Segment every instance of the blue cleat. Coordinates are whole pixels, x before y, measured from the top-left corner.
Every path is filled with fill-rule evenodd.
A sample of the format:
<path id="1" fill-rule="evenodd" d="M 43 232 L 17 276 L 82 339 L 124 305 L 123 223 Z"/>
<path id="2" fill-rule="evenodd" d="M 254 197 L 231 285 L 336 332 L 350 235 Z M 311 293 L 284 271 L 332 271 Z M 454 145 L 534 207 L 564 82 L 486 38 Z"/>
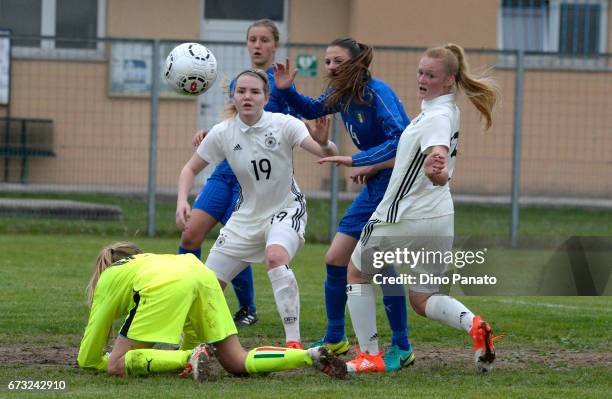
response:
<path id="1" fill-rule="evenodd" d="M 404 367 L 408 367 L 414 364 L 415 360 L 415 356 L 412 350 L 412 347 L 409 351 L 402 350 L 396 345 L 392 345 L 387 351 L 384 357 L 385 371 L 390 372 L 400 371 L 399 370 Z"/>

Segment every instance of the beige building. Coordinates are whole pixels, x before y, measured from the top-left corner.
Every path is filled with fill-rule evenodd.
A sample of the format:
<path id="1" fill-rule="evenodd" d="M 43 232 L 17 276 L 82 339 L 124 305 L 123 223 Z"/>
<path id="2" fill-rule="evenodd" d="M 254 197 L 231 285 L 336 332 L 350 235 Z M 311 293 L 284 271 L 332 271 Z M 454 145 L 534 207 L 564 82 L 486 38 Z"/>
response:
<path id="1" fill-rule="evenodd" d="M 612 12 L 608 0 L 556 0 L 529 2 L 499 0 L 282 0 L 261 2 L 217 0 L 83 0 L 83 10 L 54 11 L 55 0 L 42 0 L 39 14 L 11 9 L 9 1 L 0 0 L 0 27 L 11 27 L 14 35 L 81 36 L 130 39 L 171 39 L 175 41 L 243 41 L 246 27 L 252 20 L 265 16 L 278 20 L 284 43 L 324 45 L 336 37 L 349 36 L 375 46 L 374 74 L 391 84 L 402 99 L 411 118 L 419 113 L 419 104 L 415 97 L 415 70 L 422 48 L 452 41 L 474 51 L 467 52 L 474 70 L 495 66 L 493 73 L 501 86 L 502 100 L 491 131 L 483 133 L 476 113 L 463 97 L 460 102 L 463 111 L 458 164 L 453 185 L 455 192 L 477 194 L 509 194 L 510 188 L 515 96 L 516 59 L 511 55 L 494 51 L 523 45 L 528 50 L 554 52 L 554 55 L 528 55 L 525 66 L 522 124 L 522 193 L 536 195 L 582 197 L 612 197 L 612 89 L 611 58 L 605 54 L 612 39 Z M 145 189 L 147 183 L 151 101 L 145 90 L 151 67 L 125 57 L 132 52 L 150 56 L 150 41 L 104 41 L 73 45 L 68 41 L 41 40 L 27 43 L 20 37 L 13 40 L 10 106 L 0 104 L 0 112 L 10 113 L 11 118 L 52 120 L 53 157 L 2 158 L 0 172 L 5 181 L 25 181 L 29 184 L 73 185 L 86 190 L 106 188 L 117 190 Z M 198 125 L 210 127 L 214 121 L 212 101 L 224 101 L 220 83 L 198 99 L 162 95 L 159 101 L 157 184 L 162 189 L 173 190 L 178 173 L 192 152 L 191 137 Z M 314 97 L 324 88 L 323 46 L 296 45 L 278 52 L 295 60 L 300 53 L 318 56 L 317 77 L 297 77 L 297 88 Z M 318 165 L 310 155 L 298 154 L 295 172 L 302 188 L 308 191 L 324 190 L 330 168 Z M 220 44 L 214 47 L 220 69 L 239 70 L 249 65 L 243 45 Z M 132 64 L 122 79 L 123 87 L 115 89 L 115 74 L 120 62 Z M 63 27 L 74 19 L 91 21 L 78 35 Z M 342 153 L 355 151 L 340 122 Z M 348 192 L 361 189 L 346 183 Z"/>

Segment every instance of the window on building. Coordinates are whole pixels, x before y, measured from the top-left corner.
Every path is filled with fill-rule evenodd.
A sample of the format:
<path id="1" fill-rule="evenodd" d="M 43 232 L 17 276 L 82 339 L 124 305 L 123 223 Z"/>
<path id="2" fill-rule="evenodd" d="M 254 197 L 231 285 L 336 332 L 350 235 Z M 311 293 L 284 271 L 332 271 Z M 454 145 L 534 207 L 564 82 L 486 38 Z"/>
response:
<path id="1" fill-rule="evenodd" d="M 608 0 L 501 0 L 501 37 L 497 39 L 502 49 L 544 52 L 557 52 L 569 55 L 583 56 L 606 52 L 606 24 Z"/>
<path id="2" fill-rule="evenodd" d="M 250 24 L 256 20 L 267 18 L 273 20 L 279 29 L 281 41 L 287 40 L 287 22 L 290 0 L 204 0 L 203 9 L 201 39 L 208 41 L 218 41 L 237 42 L 244 43 L 246 30 Z"/>
<path id="3" fill-rule="evenodd" d="M 0 0 L 0 27 L 4 29 L 10 29 L 13 35 L 36 36 L 41 36 L 41 17 L 42 13 L 41 0 Z M 32 40 L 14 40 L 12 45 L 17 46 L 40 47 L 40 39 Z"/>
<path id="4" fill-rule="evenodd" d="M 0 0 L 0 27 L 11 29 L 13 35 L 24 36 L 54 36 L 69 39 L 85 39 L 103 36 L 105 0 Z M 97 49 L 98 45 L 95 41 L 63 40 L 43 40 L 38 39 L 18 39 L 14 41 L 14 47 L 53 49 Z"/>
<path id="5" fill-rule="evenodd" d="M 559 38 L 559 52 L 570 54 L 592 54 L 600 52 L 599 39 L 600 25 L 600 21 L 603 15 L 601 11 L 601 4 L 571 4 L 566 3 L 561 4 L 560 15 Z"/>
<path id="6" fill-rule="evenodd" d="M 56 0 L 55 35 L 59 37 L 80 38 L 96 38 L 98 35 L 97 22 L 98 24 L 98 0 Z M 64 48 L 96 48 L 96 41 L 89 42 L 77 41 L 64 41 L 58 40 L 55 47 Z"/>
<path id="7" fill-rule="evenodd" d="M 284 0 L 260 0 L 256 1 L 248 0 L 206 0 L 204 8 L 204 16 L 208 19 L 237 20 L 247 20 L 252 21 L 265 18 L 271 19 L 275 21 L 282 21 L 284 14 Z"/>

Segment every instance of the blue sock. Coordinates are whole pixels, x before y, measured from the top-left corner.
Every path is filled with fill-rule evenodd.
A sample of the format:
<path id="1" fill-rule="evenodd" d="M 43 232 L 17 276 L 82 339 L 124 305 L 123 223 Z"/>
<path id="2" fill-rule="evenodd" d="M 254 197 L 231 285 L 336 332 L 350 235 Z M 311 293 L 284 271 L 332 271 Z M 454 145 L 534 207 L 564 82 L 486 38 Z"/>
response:
<path id="1" fill-rule="evenodd" d="M 407 308 L 405 291 L 403 285 L 399 284 L 381 284 L 383 299 L 385 310 L 392 333 L 392 345 L 396 345 L 402 350 L 410 350 L 411 346 L 408 336 Z M 391 268 L 382 272 L 383 276 L 397 276 L 396 272 Z"/>
<path id="2" fill-rule="evenodd" d="M 325 342 L 336 343 L 342 340 L 345 334 L 345 310 L 347 299 L 346 293 L 347 277 L 347 266 L 342 267 L 326 264 L 327 272 L 327 276 L 325 284 L 325 298 L 327 318 L 327 328 L 324 340 Z"/>
<path id="3" fill-rule="evenodd" d="M 178 254 L 183 254 L 190 253 L 194 254 L 199 260 L 201 257 L 201 248 L 193 249 L 187 249 L 181 246 L 179 246 L 178 250 Z"/>
<path id="4" fill-rule="evenodd" d="M 242 271 L 231 281 L 239 303 L 240 307 L 247 307 L 251 313 L 256 313 L 256 307 L 254 301 L 254 292 L 253 275 L 251 266 L 249 265 Z"/>

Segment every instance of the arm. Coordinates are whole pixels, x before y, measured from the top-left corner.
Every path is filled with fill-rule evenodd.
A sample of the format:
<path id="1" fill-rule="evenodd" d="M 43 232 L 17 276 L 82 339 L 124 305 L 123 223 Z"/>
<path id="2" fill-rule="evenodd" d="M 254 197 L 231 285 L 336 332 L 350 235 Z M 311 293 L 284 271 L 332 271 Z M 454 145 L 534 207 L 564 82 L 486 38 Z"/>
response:
<path id="1" fill-rule="evenodd" d="M 313 99 L 298 92 L 295 87 L 294 82 L 297 70 L 290 71 L 290 64 L 288 58 L 285 64 L 277 63 L 274 66 L 274 75 L 275 85 L 278 90 L 278 92 L 291 108 L 303 117 L 307 119 L 313 119 L 336 112 L 333 110 L 327 109 L 324 105 L 324 101 L 327 93 L 323 93 L 318 99 Z"/>
<path id="2" fill-rule="evenodd" d="M 399 137 L 395 137 L 389 139 L 377 146 L 353 155 L 352 157 L 352 166 L 364 166 L 373 165 L 388 161 L 395 158 L 396 153 L 399 140 Z"/>
<path id="3" fill-rule="evenodd" d="M 431 180 L 434 185 L 441 186 L 446 185 L 449 179 L 448 166 L 449 151 L 452 135 L 451 120 L 445 115 L 434 115 L 424 118 L 421 122 L 421 128 L 426 130 L 420 144 L 422 153 L 427 155 L 424 164 L 424 171 L 426 176 Z"/>
<path id="4" fill-rule="evenodd" d="M 379 171 L 385 169 L 393 168 L 395 163 L 395 158 L 393 158 L 384 162 L 376 164 L 363 167 L 358 167 L 354 168 L 350 175 L 351 180 L 356 184 L 365 184 L 369 178 L 376 174 Z"/>
<path id="5" fill-rule="evenodd" d="M 80 367 L 86 369 L 92 369 L 100 371 L 106 371 L 108 363 L 108 355 L 103 355 L 103 351 L 110 333 L 116 309 L 118 304 L 112 301 L 113 295 L 109 293 L 103 274 L 100 279 L 96 288 L 88 322 L 79 350 L 77 361 Z"/>
<path id="6" fill-rule="evenodd" d="M 183 230 L 186 224 L 191 209 L 188 200 L 188 196 L 193 184 L 196 175 L 208 165 L 208 162 L 201 158 L 198 153 L 194 153 L 190 160 L 185 164 L 179 176 L 178 183 L 178 191 L 176 213 L 176 223 L 179 229 Z"/>
<path id="7" fill-rule="evenodd" d="M 315 141 L 312 137 L 309 136 L 304 139 L 300 145 L 300 147 L 314 155 L 320 157 L 327 157 L 336 155 L 338 152 L 335 143 L 328 141 L 325 145 L 321 145 Z"/>
<path id="8" fill-rule="evenodd" d="M 270 112 L 281 113 L 288 114 L 288 108 L 282 96 L 277 88 L 271 84 L 270 87 L 270 93 L 268 101 L 265 105 L 264 110 Z"/>
<path id="9" fill-rule="evenodd" d="M 326 117 L 320 117 L 313 121 L 303 121 L 310 134 L 310 137 L 319 145 L 318 149 L 310 140 L 306 143 L 302 142 L 301 147 L 314 154 L 321 157 L 332 156 L 338 153 L 336 145 L 329 140 L 329 132 L 330 120 Z"/>
<path id="10" fill-rule="evenodd" d="M 208 129 L 201 129 L 197 130 L 192 138 L 192 144 L 194 147 L 198 147 L 200 143 L 201 143 L 208 133 Z"/>
<path id="11" fill-rule="evenodd" d="M 274 81 L 272 76 L 270 83 L 271 85 L 271 90 L 269 99 L 264 109 L 269 112 L 281 113 L 293 116 L 298 119 L 302 119 L 302 117 L 296 109 L 288 105 L 288 103 L 280 92 L 279 89 L 274 86 Z M 295 85 L 290 86 L 295 90 Z"/>
<path id="12" fill-rule="evenodd" d="M 335 163 L 337 167 L 338 166 L 344 166 L 351 167 L 352 165 L 352 158 L 349 156 L 335 155 L 337 156 L 331 156 L 323 158 L 318 161 L 319 164 L 330 163 Z"/>
<path id="13" fill-rule="evenodd" d="M 431 151 L 425 159 L 424 167 L 425 175 L 431 180 L 434 185 L 441 186 L 446 185 L 449 179 L 448 170 L 448 148 L 444 146 L 438 145 L 431 148 Z"/>
<path id="14" fill-rule="evenodd" d="M 364 184 L 368 178 L 376 174 L 379 170 L 391 168 L 395 165 L 395 158 L 376 164 L 364 167 L 358 167 L 349 175 L 352 181 L 357 184 Z M 318 161 L 321 164 L 334 162 L 338 166 L 345 166 L 349 167 L 353 166 L 353 159 L 349 156 L 329 156 Z"/>
<path id="15" fill-rule="evenodd" d="M 387 161 L 372 165 L 371 166 L 373 169 L 373 171 L 377 172 L 381 170 L 386 169 L 393 168 L 395 164 L 395 158 L 394 158 L 387 160 Z"/>
<path id="16" fill-rule="evenodd" d="M 329 140 L 329 124 L 330 126 L 329 118 L 325 117 L 319 117 L 314 122 L 303 121 L 310 135 L 305 138 L 300 144 L 300 147 L 313 154 L 319 157 L 323 157 L 336 155 L 338 153 L 336 145 Z"/>

